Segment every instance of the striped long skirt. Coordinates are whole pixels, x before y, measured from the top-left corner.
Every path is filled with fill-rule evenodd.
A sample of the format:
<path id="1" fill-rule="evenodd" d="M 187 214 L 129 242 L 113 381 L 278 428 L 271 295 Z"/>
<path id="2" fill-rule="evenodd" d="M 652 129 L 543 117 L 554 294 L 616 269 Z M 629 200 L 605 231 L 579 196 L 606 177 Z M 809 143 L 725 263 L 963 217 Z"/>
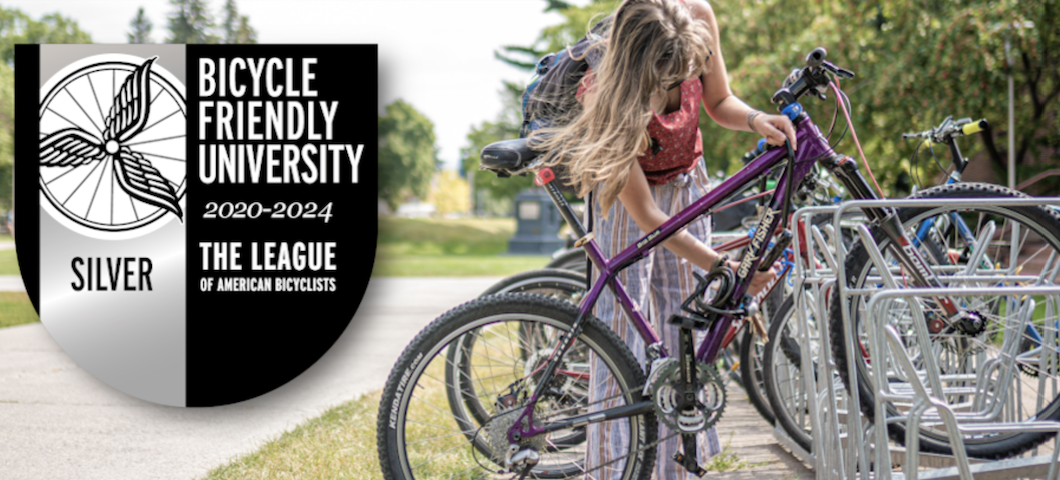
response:
<path id="1" fill-rule="evenodd" d="M 632 300 L 650 322 L 671 354 L 677 354 L 679 342 L 679 328 L 665 323 L 672 314 L 680 312 L 680 305 L 695 289 L 694 271 L 704 272 L 663 247 L 656 247 L 650 255 L 622 271 L 618 277 Z M 613 461 L 612 465 L 590 473 L 586 478 L 603 479 L 618 478 L 625 460 L 612 461 L 628 453 L 629 437 L 628 425 L 619 420 L 588 425 L 586 467 L 598 466 Z M 604 255 L 613 257 L 645 235 L 627 213 L 621 202 L 615 201 L 605 220 L 598 202 L 592 202 L 592 231 Z M 693 171 L 679 176 L 667 184 L 650 187 L 653 198 L 661 210 L 672 216 L 704 195 L 708 191 L 707 174 L 702 159 Z M 605 289 L 596 303 L 594 314 L 622 338 L 643 366 L 646 358 L 646 346 L 609 289 Z M 590 373 L 592 384 L 589 395 L 590 412 L 623 404 L 621 399 L 600 401 L 619 395 L 621 391 L 612 379 L 607 377 L 604 363 L 593 357 Z M 682 452 L 681 437 L 675 436 L 657 446 L 654 479 L 659 480 L 689 479 L 696 478 L 672 459 L 675 453 Z M 721 451 L 716 431 L 712 428 L 699 434 L 697 441 L 700 451 L 698 457 L 701 465 Z M 709 245 L 710 218 L 704 218 L 690 225 L 686 231 Z M 673 434 L 659 421 L 659 439 Z M 599 278 L 599 272 L 594 269 L 593 278 Z"/>

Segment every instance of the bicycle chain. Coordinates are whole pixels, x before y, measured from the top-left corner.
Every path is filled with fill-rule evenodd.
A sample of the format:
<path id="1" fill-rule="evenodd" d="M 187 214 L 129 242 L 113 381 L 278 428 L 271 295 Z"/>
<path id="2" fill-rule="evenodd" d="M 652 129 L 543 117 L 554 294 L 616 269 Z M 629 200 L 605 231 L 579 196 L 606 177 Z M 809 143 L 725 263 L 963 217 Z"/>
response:
<path id="1" fill-rule="evenodd" d="M 640 453 L 656 447 L 666 441 L 679 436 L 682 432 L 678 432 L 658 439 L 626 455 L 611 460 L 586 470 L 582 469 L 581 474 L 585 476 L 619 461 L 633 457 Z M 575 408 L 585 408 L 611 400 L 622 397 L 631 392 L 640 391 L 643 387 L 638 387 L 594 402 L 583 406 L 559 410 L 537 420 L 543 422 L 553 417 Z M 520 473 L 512 472 L 508 472 L 514 474 L 513 479 L 519 478 Z M 716 372 L 713 377 L 718 378 Z M 656 462 L 661 460 L 657 457 Z M 720 412 L 718 416 L 720 419 Z"/>

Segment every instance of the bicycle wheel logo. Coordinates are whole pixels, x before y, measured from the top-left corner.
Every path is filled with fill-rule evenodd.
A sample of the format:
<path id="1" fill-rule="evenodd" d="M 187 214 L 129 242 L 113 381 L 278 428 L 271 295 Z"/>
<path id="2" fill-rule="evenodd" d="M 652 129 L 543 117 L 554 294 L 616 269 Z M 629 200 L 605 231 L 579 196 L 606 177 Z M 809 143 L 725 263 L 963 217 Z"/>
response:
<path id="1" fill-rule="evenodd" d="M 124 239 L 137 237 L 159 228 L 175 218 L 183 223 L 184 210 L 181 205 L 186 188 L 186 110 L 183 84 L 157 63 L 158 56 L 145 59 L 128 55 L 106 54 L 85 58 L 67 66 L 50 79 L 41 90 L 39 167 L 42 204 L 52 217 L 70 229 L 94 238 Z"/>

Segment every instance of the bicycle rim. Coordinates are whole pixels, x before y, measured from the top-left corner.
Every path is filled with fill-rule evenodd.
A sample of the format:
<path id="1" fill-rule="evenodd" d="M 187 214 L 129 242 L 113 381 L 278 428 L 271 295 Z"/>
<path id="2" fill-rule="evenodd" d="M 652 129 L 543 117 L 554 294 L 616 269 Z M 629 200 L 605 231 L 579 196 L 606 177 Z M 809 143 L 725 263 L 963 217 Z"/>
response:
<path id="1" fill-rule="evenodd" d="M 537 307 L 538 312 L 528 312 L 525 307 L 519 314 L 496 309 L 490 313 L 465 315 L 424 333 L 430 338 L 413 344 L 403 357 L 405 367 L 386 393 L 392 393 L 393 412 L 384 397 L 387 412 L 381 412 L 380 425 L 384 424 L 383 415 L 389 414 L 390 427 L 398 432 L 393 441 L 402 478 L 509 478 L 513 474 L 497 474 L 501 468 L 491 450 L 490 431 L 504 431 L 508 429 L 491 430 L 491 424 L 512 418 L 506 413 L 526 406 L 525 400 L 533 390 L 558 338 L 569 329 L 574 318 L 556 318 L 556 314 Z M 570 359 L 562 358 L 550 393 L 535 406 L 535 421 L 539 423 L 585 413 L 592 406 L 586 404 L 584 391 L 589 353 L 603 361 L 610 371 L 601 377 L 615 378 L 626 394 L 617 400 L 620 405 L 639 399 L 637 382 L 644 380 L 631 378 L 630 365 L 620 366 L 622 362 L 635 364 L 632 354 L 616 351 L 615 340 L 602 338 L 598 329 L 586 329 L 575 341 Z M 464 352 L 470 358 L 468 371 L 460 373 L 475 387 L 474 393 L 483 405 L 493 405 L 490 418 L 481 424 L 461 424 L 467 421 L 452 414 L 445 391 L 454 387 L 441 380 L 449 367 L 445 351 L 468 334 L 476 336 L 472 348 Z M 586 443 L 571 445 L 556 444 L 550 437 L 571 436 L 571 430 L 562 430 L 549 435 L 540 451 L 541 460 L 527 478 L 569 478 L 594 467 L 586 464 Z M 609 467 L 624 473 L 621 478 L 638 478 L 644 464 L 643 454 L 637 450 L 650 437 L 644 416 L 619 419 L 601 424 L 622 428 L 631 433 L 622 448 L 638 454 Z M 502 295 L 482 299 L 485 304 L 515 297 L 534 308 L 548 303 L 544 298 L 528 295 Z M 514 392 L 515 404 L 507 407 L 496 406 L 499 398 Z M 585 363 L 578 359 L 579 352 L 583 352 Z"/>
<path id="2" fill-rule="evenodd" d="M 986 321 L 981 333 L 971 334 L 947 329 L 931 335 L 931 344 L 926 348 L 917 342 L 914 329 L 915 310 L 923 311 L 926 318 L 945 318 L 936 301 L 920 298 L 892 301 L 886 307 L 887 323 L 896 327 L 915 366 L 922 371 L 928 357 L 936 363 L 943 381 L 944 397 L 957 414 L 986 416 L 974 422 L 1017 422 L 1060 417 L 1057 368 L 1059 353 L 1055 343 L 1045 343 L 1033 359 L 1018 350 L 1023 341 L 1005 342 L 1005 338 L 1026 337 L 1028 333 L 1015 331 L 1018 315 L 1027 314 L 1042 337 L 1056 339 L 1058 298 L 1041 296 L 1016 298 L 998 295 L 989 296 L 956 298 L 964 309 L 978 313 Z M 928 219 L 934 220 L 933 233 L 956 265 L 935 268 L 944 286 L 985 287 L 1005 285 L 1056 285 L 1058 277 L 1057 264 L 1060 258 L 1060 221 L 1041 208 L 986 206 L 958 210 L 948 206 L 907 211 L 902 217 L 908 235 L 915 236 L 915 227 Z M 974 457 L 995 458 L 1018 454 L 1049 438 L 1044 434 L 996 433 L 964 436 L 967 452 Z M 945 428 L 936 417 L 928 417 L 920 426 L 921 450 L 942 453 L 950 452 Z M 978 281 L 961 280 L 962 268 L 977 258 L 949 214 L 958 213 L 979 242 L 982 255 L 974 268 Z M 863 250 L 859 250 L 862 265 L 848 267 L 854 287 L 878 287 L 878 273 Z M 866 329 L 866 298 L 853 298 L 851 313 L 863 349 L 872 352 Z M 857 358 L 864 410 L 874 401 L 867 382 L 874 371 L 860 354 Z M 895 370 L 889 361 L 887 379 L 894 390 L 907 389 L 903 372 Z M 888 416 L 904 414 L 911 406 L 900 401 L 888 405 Z M 887 255 L 893 274 L 903 286 L 909 279 Z M 889 428 L 893 440 L 904 442 L 904 423 Z M 983 188 L 963 183 L 964 188 L 950 187 L 944 194 Z M 1015 252 L 1005 245 L 1015 231 L 1019 225 Z M 1010 196 L 998 188 L 994 196 Z M 1026 375 L 1025 370 L 1037 371 L 1038 376 Z M 965 255 L 971 259 L 960 263 Z"/>

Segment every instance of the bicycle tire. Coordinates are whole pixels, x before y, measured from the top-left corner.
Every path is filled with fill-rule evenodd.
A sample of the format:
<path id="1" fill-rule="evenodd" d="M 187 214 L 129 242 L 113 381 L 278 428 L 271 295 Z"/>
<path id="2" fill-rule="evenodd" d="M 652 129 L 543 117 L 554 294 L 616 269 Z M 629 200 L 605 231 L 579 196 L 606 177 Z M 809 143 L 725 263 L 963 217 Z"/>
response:
<path id="1" fill-rule="evenodd" d="M 790 295 L 784 298 L 783 306 L 778 307 L 769 328 L 768 341 L 762 353 L 762 364 L 767 367 L 762 372 L 765 395 L 778 426 L 783 429 L 794 442 L 807 451 L 812 451 L 812 432 L 807 408 L 808 402 L 804 389 L 802 366 L 801 333 L 792 334 L 791 322 L 795 320 L 794 298 Z M 805 304 L 809 317 L 809 327 L 815 331 L 815 322 L 822 317 L 816 311 L 817 303 L 811 298 L 807 298 Z M 945 251 L 944 247 L 936 243 L 932 235 L 925 242 L 925 249 L 931 252 Z M 857 234 L 844 230 L 846 234 L 841 238 L 848 250 Z M 831 214 L 822 214 L 813 220 L 819 225 L 833 218 Z M 818 357 L 813 354 L 811 366 L 814 370 L 815 379 L 818 366 Z M 849 212 L 843 217 L 858 218 L 863 217 L 860 212 Z M 810 352 L 816 352 L 820 345 L 813 344 Z M 803 290 L 802 295 L 809 295 L 810 290 Z M 828 248 L 828 245 L 819 245 L 818 248 Z"/>
<path id="2" fill-rule="evenodd" d="M 766 393 L 763 372 L 763 365 L 768 365 L 764 360 L 764 349 L 766 345 L 748 324 L 739 343 L 740 372 L 741 384 L 748 396 L 749 401 L 762 418 L 771 425 L 775 425 L 776 419 Z M 765 300 L 763 307 L 763 323 L 767 331 L 785 301 L 785 285 L 781 284 L 776 286 Z"/>
<path id="3" fill-rule="evenodd" d="M 764 389 L 777 425 L 781 427 L 794 442 L 807 451 L 811 451 L 812 433 L 808 428 L 808 422 L 806 416 L 809 412 L 804 408 L 807 403 L 802 376 L 801 335 L 792 335 L 789 326 L 794 317 L 794 296 L 787 296 L 770 326 L 769 340 L 763 351 L 763 364 L 769 368 L 763 368 Z"/>
<path id="4" fill-rule="evenodd" d="M 586 274 L 588 261 L 587 256 L 583 248 L 573 248 L 562 253 L 551 260 L 544 268 L 549 268 L 562 269 Z"/>
<path id="5" fill-rule="evenodd" d="M 445 456 L 445 463 L 436 467 L 447 471 L 423 471 L 419 478 L 441 475 L 448 476 L 450 470 L 465 473 L 479 467 L 471 459 L 484 466 L 492 465 L 489 458 L 477 458 L 478 453 L 460 429 L 435 425 L 436 419 L 426 422 L 410 418 L 424 412 L 429 416 L 442 407 L 429 404 L 430 396 L 445 397 L 429 385 L 430 381 L 439 382 L 426 370 L 444 367 L 444 351 L 464 334 L 491 325 L 504 329 L 530 323 L 555 330 L 553 336 L 569 330 L 580 313 L 571 303 L 532 294 L 509 293 L 482 297 L 459 306 L 442 315 L 419 333 L 401 355 L 390 374 L 383 392 L 377 424 L 377 444 L 381 468 L 387 480 L 412 480 L 417 478 L 418 468 L 441 456 Z M 622 392 L 620 399 L 629 404 L 641 401 L 641 389 L 646 379 L 636 358 L 619 338 L 597 319 L 588 317 L 574 343 L 583 343 L 606 365 Z M 623 480 L 646 480 L 650 478 L 656 450 L 648 446 L 657 439 L 658 429 L 654 412 L 612 420 L 629 428 L 629 444 L 624 446 L 628 453 L 619 470 Z M 427 430 L 433 427 L 456 432 L 444 436 L 450 439 L 456 438 L 457 445 L 420 462 L 424 455 L 419 444 L 425 441 L 448 441 Z M 542 452 L 541 461 L 530 473 L 535 476 L 551 468 L 566 468 L 562 462 L 554 465 L 545 461 L 549 454 Z M 579 464 L 577 473 L 594 466 Z M 533 373 L 511 383 L 527 382 Z M 410 408 L 413 399 L 419 400 L 414 411 Z M 427 439 L 415 440 L 417 434 L 427 435 Z M 485 469 L 494 474 L 496 465 Z M 443 397 L 437 403 L 447 402 Z M 423 402 L 430 408 L 421 408 Z"/>
<path id="6" fill-rule="evenodd" d="M 923 218 L 948 213 L 946 209 L 963 212 L 978 211 L 981 219 L 993 215 L 1009 220 L 1020 222 L 1056 252 L 1060 249 L 1060 215 L 1051 210 L 1035 206 L 1021 207 L 1006 207 L 994 205 L 959 209 L 952 207 L 920 207 L 898 209 L 898 218 L 904 226 L 915 225 Z M 1053 435 L 1049 433 L 1016 433 L 1012 434 L 985 434 L 965 439 L 966 452 L 972 457 L 988 459 L 1004 458 L 1020 454 L 1042 443 Z M 936 187 L 922 191 L 910 198 L 956 199 L 961 198 L 1028 198 L 1024 194 L 994 185 L 970 183 L 960 183 Z M 848 391 L 853 388 L 848 373 L 848 360 L 844 346 L 845 332 L 842 317 L 840 291 L 835 289 L 830 307 L 830 342 L 838 371 Z M 845 265 L 849 286 L 855 288 L 863 284 L 872 266 L 868 253 L 859 240 L 848 255 Z M 862 355 L 856 357 L 858 372 L 856 383 L 860 397 L 861 409 L 870 420 L 874 417 L 875 392 L 868 377 L 869 368 Z M 946 436 L 925 432 L 922 425 L 919 442 L 921 451 L 944 454 L 953 454 Z M 1041 420 L 1060 420 L 1060 397 L 1045 398 L 1045 407 L 1027 418 Z M 888 429 L 889 437 L 902 445 L 905 440 L 905 423 L 890 423 Z M 889 239 L 878 226 L 872 230 L 874 240 L 884 252 Z M 856 332 L 861 324 L 862 313 L 855 305 L 851 310 L 851 322 Z M 893 405 L 888 406 L 888 417 L 899 413 Z M 991 314 L 999 313 L 994 304 L 990 304 Z M 971 337 L 957 337 L 963 341 L 976 341 Z M 1026 242 L 1020 241 L 1021 251 Z M 990 338 L 991 332 L 982 333 Z"/>
<path id="7" fill-rule="evenodd" d="M 467 334 L 462 336 L 460 341 L 452 343 L 447 351 L 446 386 L 451 412 L 463 425 L 482 425 L 490 418 L 489 407 L 482 404 L 472 382 L 467 381 L 470 377 L 469 352 L 473 351 L 477 335 Z M 585 275 L 571 271 L 553 268 L 545 268 L 520 273 L 502 279 L 483 292 L 480 296 L 504 293 L 530 293 L 544 295 L 577 304 L 585 290 Z M 569 438 L 552 439 L 553 443 L 560 447 L 575 445 L 585 441 L 585 428 L 577 428 Z M 470 441 L 474 433 L 466 431 Z M 477 444 L 480 448 L 485 446 Z"/>

